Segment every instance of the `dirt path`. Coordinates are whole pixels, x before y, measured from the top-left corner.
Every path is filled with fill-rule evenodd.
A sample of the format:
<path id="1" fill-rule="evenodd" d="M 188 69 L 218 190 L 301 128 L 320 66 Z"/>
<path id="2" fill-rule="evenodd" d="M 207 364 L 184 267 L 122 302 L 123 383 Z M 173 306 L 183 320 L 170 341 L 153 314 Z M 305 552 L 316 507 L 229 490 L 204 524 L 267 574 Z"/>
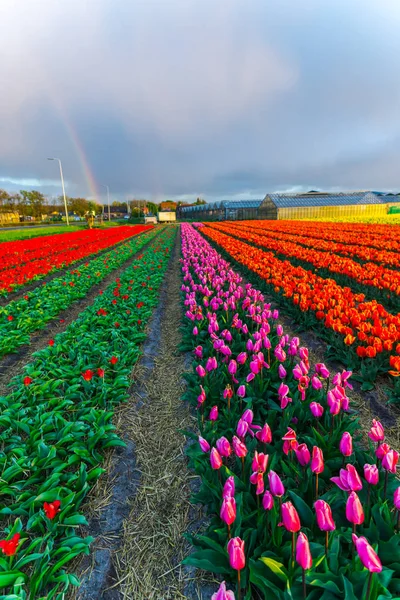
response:
<path id="1" fill-rule="evenodd" d="M 128 445 L 110 458 L 106 477 L 101 478 L 98 489 L 92 495 L 94 505 L 98 504 L 98 509 L 90 523 L 89 534 L 96 535 L 93 551 L 81 568 L 81 586 L 76 594 L 77 600 L 176 600 L 187 597 L 183 594 L 193 573 L 179 564 L 191 548 L 183 538 L 183 533 L 190 527 L 196 529 L 201 526 L 201 518 L 197 508 L 191 506 L 189 500 L 192 487 L 197 479 L 187 470 L 184 454 L 185 437 L 178 430 L 193 429 L 195 422 L 187 406 L 183 405 L 181 398 L 185 386 L 181 376 L 187 367 L 187 357 L 179 352 L 181 315 L 179 256 L 181 240 L 177 239 L 161 292 L 159 304 L 150 323 L 142 357 L 133 370 L 130 402 L 120 408 L 117 418 L 117 430 Z"/>
<path id="2" fill-rule="evenodd" d="M 16 353 L 6 355 L 0 359 L 0 396 L 9 393 L 9 384 L 12 378 L 20 372 L 24 366 L 32 360 L 32 354 L 46 346 L 49 340 L 59 333 L 63 332 L 71 322 L 75 320 L 86 307 L 93 303 L 100 290 L 104 289 L 110 284 L 142 253 L 144 249 L 157 240 L 158 234 L 146 244 L 136 253 L 129 258 L 117 269 L 113 271 L 97 285 L 93 286 L 85 297 L 76 301 L 67 309 L 59 313 L 57 317 L 47 323 L 45 329 L 38 331 L 31 336 L 31 340 L 29 345 L 21 346 Z"/>

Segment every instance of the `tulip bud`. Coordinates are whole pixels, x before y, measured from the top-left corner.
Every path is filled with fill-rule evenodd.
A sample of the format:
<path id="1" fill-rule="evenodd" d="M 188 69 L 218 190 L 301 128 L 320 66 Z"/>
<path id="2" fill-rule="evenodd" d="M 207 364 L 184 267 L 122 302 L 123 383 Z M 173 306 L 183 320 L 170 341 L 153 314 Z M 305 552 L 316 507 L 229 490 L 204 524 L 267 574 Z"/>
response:
<path id="1" fill-rule="evenodd" d="M 367 482 L 371 485 L 377 485 L 379 481 L 379 471 L 376 465 L 366 464 L 364 466 L 364 476 Z"/>
<path id="2" fill-rule="evenodd" d="M 284 379 L 286 377 L 287 373 L 285 369 L 282 364 L 279 364 L 278 369 L 278 375 L 280 379 Z"/>
<path id="3" fill-rule="evenodd" d="M 318 447 L 314 445 L 312 452 L 312 454 L 311 469 L 313 473 L 318 474 L 322 473 L 324 469 L 324 462 L 322 450 Z"/>
<path id="4" fill-rule="evenodd" d="M 231 590 L 226 590 L 226 586 L 225 581 L 223 581 L 220 586 L 218 591 L 214 594 L 212 595 L 211 600 L 235 600 L 235 597 L 234 592 L 230 591 Z"/>
<path id="5" fill-rule="evenodd" d="M 271 470 L 272 471 L 269 471 L 268 475 L 270 490 L 273 496 L 275 496 L 280 497 L 284 495 L 285 491 L 285 489 L 281 480 L 277 473 Z"/>
<path id="6" fill-rule="evenodd" d="M 378 459 L 382 460 L 386 454 L 390 451 L 390 447 L 388 444 L 384 443 L 383 443 L 379 445 L 376 450 L 375 453 Z"/>
<path id="7" fill-rule="evenodd" d="M 322 389 L 322 383 L 319 378 L 315 375 L 314 374 L 311 380 L 311 384 L 313 388 L 313 389 L 318 390 Z"/>
<path id="8" fill-rule="evenodd" d="M 192 332 L 194 336 L 197 336 L 198 334 L 198 328 L 196 326 L 193 328 L 193 332 Z"/>
<path id="9" fill-rule="evenodd" d="M 244 385 L 240 385 L 237 390 L 237 396 L 240 398 L 244 398 L 246 395 L 246 389 Z"/>
<path id="10" fill-rule="evenodd" d="M 382 460 L 382 466 L 385 470 L 390 472 L 394 474 L 396 474 L 396 469 L 399 458 L 399 453 L 394 450 L 393 449 L 388 452 L 385 455 Z"/>
<path id="11" fill-rule="evenodd" d="M 206 376 L 206 372 L 203 366 L 202 365 L 198 365 L 196 368 L 196 371 L 199 377 L 203 377 L 202 378 Z"/>
<path id="12" fill-rule="evenodd" d="M 268 423 L 265 423 L 262 429 L 255 434 L 256 438 L 261 442 L 265 444 L 270 444 L 272 441 L 272 433 Z"/>
<path id="13" fill-rule="evenodd" d="M 314 505 L 316 512 L 317 523 L 320 530 L 323 531 L 332 531 L 335 529 L 335 525 L 332 514 L 331 508 L 328 503 L 321 499 L 316 501 Z"/>
<path id="14" fill-rule="evenodd" d="M 199 436 L 198 439 L 201 450 L 205 453 L 210 451 L 210 446 L 209 444 L 203 437 Z"/>
<path id="15" fill-rule="evenodd" d="M 247 448 L 245 444 L 238 437 L 234 436 L 233 435 L 232 443 L 234 450 L 235 453 L 238 458 L 244 458 L 247 454 Z"/>
<path id="16" fill-rule="evenodd" d="M 353 491 L 349 496 L 346 505 L 346 517 L 348 521 L 356 525 L 361 525 L 364 521 L 364 512 L 361 503 L 357 494 Z"/>
<path id="17" fill-rule="evenodd" d="M 242 365 L 246 362 L 247 358 L 247 354 L 245 352 L 241 352 L 237 357 L 236 360 L 238 364 Z"/>
<path id="18" fill-rule="evenodd" d="M 372 441 L 376 442 L 380 442 L 384 440 L 385 435 L 384 434 L 384 429 L 381 423 L 377 420 L 373 419 L 371 428 L 368 434 L 368 435 Z"/>
<path id="19" fill-rule="evenodd" d="M 361 536 L 359 538 L 356 534 L 352 534 L 352 538 L 362 563 L 371 573 L 376 572 L 382 572 L 382 565 L 380 560 L 378 556 L 372 547 L 368 542 L 366 538 Z"/>
<path id="20" fill-rule="evenodd" d="M 282 504 L 282 517 L 283 525 L 287 531 L 292 532 L 298 532 L 301 527 L 299 516 L 292 502 L 289 501 Z"/>
<path id="21" fill-rule="evenodd" d="M 312 565 L 312 558 L 309 545 L 308 539 L 306 535 L 301 532 L 298 536 L 296 546 L 296 560 L 299 565 L 305 570 L 310 569 Z"/>
<path id="22" fill-rule="evenodd" d="M 237 364 L 235 360 L 231 359 L 228 366 L 228 373 L 231 375 L 235 375 L 237 371 Z"/>
<path id="23" fill-rule="evenodd" d="M 400 487 L 399 487 L 395 490 L 394 495 L 394 505 L 397 510 L 400 511 Z"/>
<path id="24" fill-rule="evenodd" d="M 235 493 L 235 487 L 234 478 L 233 476 L 229 476 L 224 485 L 223 490 L 222 497 L 225 499 L 229 497 L 234 497 Z"/>
<path id="25" fill-rule="evenodd" d="M 223 499 L 223 500 L 220 512 L 220 517 L 227 525 L 231 525 L 235 521 L 236 517 L 236 503 L 234 497 L 228 497 Z"/>
<path id="26" fill-rule="evenodd" d="M 217 449 L 213 447 L 210 454 L 210 461 L 212 469 L 217 470 L 222 466 L 222 459 Z"/>
<path id="27" fill-rule="evenodd" d="M 227 547 L 228 555 L 231 568 L 232 568 L 238 571 L 242 570 L 245 566 L 244 542 L 240 537 L 236 537 L 229 540 Z"/>
<path id="28" fill-rule="evenodd" d="M 322 415 L 324 411 L 324 409 L 321 404 L 320 404 L 316 402 L 311 402 L 310 404 L 310 408 L 312 415 L 316 418 L 320 418 Z"/>
<path id="29" fill-rule="evenodd" d="M 209 416 L 209 420 L 212 421 L 216 421 L 218 418 L 218 406 L 214 405 L 216 406 L 213 406 L 210 412 Z"/>
<path id="30" fill-rule="evenodd" d="M 262 504 L 264 509 L 266 510 L 270 510 L 273 508 L 274 504 L 274 499 L 271 493 L 267 490 L 266 490 L 263 497 Z"/>
<path id="31" fill-rule="evenodd" d="M 343 456 L 347 457 L 351 455 L 353 450 L 352 445 L 352 438 L 349 432 L 344 432 L 340 441 L 339 448 Z"/>
<path id="32" fill-rule="evenodd" d="M 310 457 L 310 452 L 306 444 L 302 442 L 295 450 L 296 456 L 300 465 L 302 466 L 306 466 L 310 461 L 311 455 Z"/>
<path id="33" fill-rule="evenodd" d="M 225 457 L 229 457 L 232 453 L 232 449 L 229 442 L 226 437 L 223 436 L 216 441 L 216 445 L 217 449 L 221 456 Z"/>

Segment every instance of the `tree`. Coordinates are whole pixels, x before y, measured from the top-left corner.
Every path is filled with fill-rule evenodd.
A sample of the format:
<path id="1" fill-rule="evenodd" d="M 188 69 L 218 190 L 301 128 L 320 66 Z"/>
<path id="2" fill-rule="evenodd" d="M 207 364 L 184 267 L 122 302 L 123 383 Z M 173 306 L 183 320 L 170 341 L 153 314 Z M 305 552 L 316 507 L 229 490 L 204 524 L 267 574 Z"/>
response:
<path id="1" fill-rule="evenodd" d="M 205 200 L 198 197 L 196 200 L 195 205 L 205 205 L 206 203 L 206 201 Z"/>
<path id="2" fill-rule="evenodd" d="M 82 217 L 89 209 L 89 203 L 85 198 L 81 198 L 77 197 L 79 198 L 67 198 L 67 202 L 68 210 L 73 212 Z"/>
<path id="3" fill-rule="evenodd" d="M 23 215 L 29 215 L 36 217 L 41 218 L 46 206 L 46 198 L 42 193 L 35 190 L 28 191 L 24 190 L 21 190 L 20 203 Z"/>

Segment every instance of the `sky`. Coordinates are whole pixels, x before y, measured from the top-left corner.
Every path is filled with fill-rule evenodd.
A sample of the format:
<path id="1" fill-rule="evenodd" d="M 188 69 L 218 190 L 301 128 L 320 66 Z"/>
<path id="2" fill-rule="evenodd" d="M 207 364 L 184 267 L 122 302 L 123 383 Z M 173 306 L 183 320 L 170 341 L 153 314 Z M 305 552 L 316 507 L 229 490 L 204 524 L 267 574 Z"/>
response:
<path id="1" fill-rule="evenodd" d="M 105 202 L 107 184 L 112 199 L 144 198 L 157 201 L 169 198 L 192 200 L 199 196 L 207 200 L 261 198 L 268 192 L 322 189 L 400 191 L 400 1 L 394 0 L 0 0 L 0 187 L 8 190 L 37 189 L 53 197 L 61 192 L 58 164 L 46 157 L 60 157 L 68 195 L 91 197 Z"/>

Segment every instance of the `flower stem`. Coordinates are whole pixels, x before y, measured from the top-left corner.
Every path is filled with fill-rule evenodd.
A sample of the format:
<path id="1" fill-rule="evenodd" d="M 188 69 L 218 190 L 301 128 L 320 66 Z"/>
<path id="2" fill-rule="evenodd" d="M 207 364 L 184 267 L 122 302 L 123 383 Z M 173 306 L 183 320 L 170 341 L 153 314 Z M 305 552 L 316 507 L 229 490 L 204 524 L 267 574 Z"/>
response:
<path id="1" fill-rule="evenodd" d="M 242 478 L 244 481 L 244 457 L 241 457 L 242 465 Z"/>
<path id="2" fill-rule="evenodd" d="M 294 569 L 295 557 L 295 532 L 292 532 L 292 569 Z"/>
<path id="3" fill-rule="evenodd" d="M 371 587 L 372 579 L 373 572 L 371 571 L 369 575 L 367 591 L 366 598 L 366 600 L 369 600 L 370 596 Z"/>
<path id="4" fill-rule="evenodd" d="M 326 531 L 325 534 L 325 552 L 327 558 L 328 552 L 329 536 L 329 531 Z"/>
<path id="5" fill-rule="evenodd" d="M 240 574 L 240 570 L 238 570 L 238 600 L 241 600 L 241 583 Z"/>
<path id="6" fill-rule="evenodd" d="M 387 489 L 388 477 L 388 470 L 386 470 L 385 473 L 384 491 L 384 501 L 386 498 Z"/>
<path id="7" fill-rule="evenodd" d="M 306 589 L 305 571 L 305 569 L 302 569 L 302 576 L 303 592 L 303 596 L 304 600 L 305 600 L 307 596 Z"/>
<path id="8" fill-rule="evenodd" d="M 316 473 L 316 501 L 318 498 L 318 473 Z"/>

